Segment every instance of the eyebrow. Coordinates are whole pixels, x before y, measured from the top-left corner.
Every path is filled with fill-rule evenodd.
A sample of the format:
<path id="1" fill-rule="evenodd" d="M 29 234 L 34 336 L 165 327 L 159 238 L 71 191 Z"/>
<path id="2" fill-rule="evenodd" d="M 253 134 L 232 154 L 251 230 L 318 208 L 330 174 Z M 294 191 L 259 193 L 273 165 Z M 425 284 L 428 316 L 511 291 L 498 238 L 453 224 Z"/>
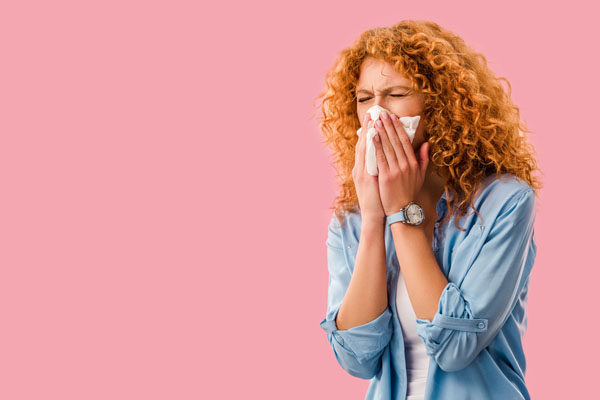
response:
<path id="1" fill-rule="evenodd" d="M 409 87 L 402 85 L 395 85 L 383 89 L 381 92 L 384 92 L 399 88 L 406 89 L 410 89 Z M 365 93 L 371 93 L 369 90 L 365 89 L 358 89 L 356 92 L 357 94 L 362 92 Z"/>

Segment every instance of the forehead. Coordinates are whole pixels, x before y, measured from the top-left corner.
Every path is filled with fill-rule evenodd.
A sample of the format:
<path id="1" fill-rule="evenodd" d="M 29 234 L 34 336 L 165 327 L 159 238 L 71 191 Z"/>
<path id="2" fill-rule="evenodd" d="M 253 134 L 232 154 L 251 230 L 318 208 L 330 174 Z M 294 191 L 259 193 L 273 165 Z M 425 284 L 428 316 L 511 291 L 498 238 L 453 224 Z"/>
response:
<path id="1" fill-rule="evenodd" d="M 410 87 L 411 81 L 404 75 L 396 71 L 392 65 L 385 61 L 376 59 L 369 56 L 361 63 L 359 78 L 357 82 L 357 90 L 362 89 L 371 90 L 374 85 L 376 89 L 379 87 L 385 87 L 393 85 L 404 85 Z"/>

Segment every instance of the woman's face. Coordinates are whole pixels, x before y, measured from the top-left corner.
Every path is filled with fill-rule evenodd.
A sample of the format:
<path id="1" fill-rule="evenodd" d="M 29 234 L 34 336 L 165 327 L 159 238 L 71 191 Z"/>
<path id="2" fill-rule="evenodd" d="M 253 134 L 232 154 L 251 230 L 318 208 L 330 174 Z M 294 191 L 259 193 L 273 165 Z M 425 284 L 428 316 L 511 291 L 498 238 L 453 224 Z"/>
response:
<path id="1" fill-rule="evenodd" d="M 361 67 L 356 91 L 357 101 L 357 112 L 361 125 L 368 109 L 375 105 L 379 105 L 399 117 L 408 116 L 421 116 L 412 145 L 416 153 L 424 140 L 424 133 L 426 129 L 426 122 L 423 118 L 423 95 L 415 93 L 410 90 L 410 80 L 395 71 L 392 65 L 369 56 L 365 58 Z M 367 128 L 363 127 L 363 131 Z"/>

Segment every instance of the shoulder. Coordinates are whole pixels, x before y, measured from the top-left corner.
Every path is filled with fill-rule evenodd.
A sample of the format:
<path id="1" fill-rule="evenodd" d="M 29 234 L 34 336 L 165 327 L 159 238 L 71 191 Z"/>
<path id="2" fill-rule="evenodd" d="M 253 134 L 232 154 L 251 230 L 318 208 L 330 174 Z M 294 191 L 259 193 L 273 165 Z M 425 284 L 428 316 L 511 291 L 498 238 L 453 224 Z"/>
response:
<path id="1" fill-rule="evenodd" d="M 338 214 L 334 211 L 331 216 L 328 228 L 329 233 L 328 240 L 332 245 L 336 242 L 341 244 L 345 242 L 352 241 L 352 238 L 358 238 L 358 234 L 361 229 L 361 216 L 358 206 L 351 210 Z"/>
<path id="2" fill-rule="evenodd" d="M 475 207 L 481 214 L 490 216 L 494 219 L 499 216 L 512 214 L 515 217 L 520 217 L 535 210 L 535 191 L 527 182 L 516 176 L 511 174 L 506 173 L 499 176 L 493 175 L 486 177 L 482 183 L 482 187 L 474 200 Z"/>
<path id="3" fill-rule="evenodd" d="M 329 230 L 332 230 L 340 232 L 353 232 L 360 228 L 361 222 L 361 218 L 360 209 L 356 205 L 352 210 L 343 212 L 339 212 L 339 214 L 334 211 L 331 216 L 329 224 Z"/>
<path id="4" fill-rule="evenodd" d="M 530 197 L 535 194 L 534 189 L 527 182 L 516 176 L 511 174 L 505 173 L 500 176 L 492 175 L 485 178 L 482 182 L 482 186 L 479 192 L 476 196 L 475 203 L 487 208 L 491 207 L 495 208 L 505 206 L 515 201 L 524 196 Z"/>

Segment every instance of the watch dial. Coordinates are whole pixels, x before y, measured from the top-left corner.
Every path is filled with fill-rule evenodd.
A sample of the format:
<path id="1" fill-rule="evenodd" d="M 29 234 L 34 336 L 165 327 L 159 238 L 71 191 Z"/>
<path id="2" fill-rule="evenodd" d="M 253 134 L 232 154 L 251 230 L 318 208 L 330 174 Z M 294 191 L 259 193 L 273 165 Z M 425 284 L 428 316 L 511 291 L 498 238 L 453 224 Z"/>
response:
<path id="1" fill-rule="evenodd" d="M 412 223 L 416 224 L 421 222 L 422 220 L 422 213 L 421 209 L 418 205 L 414 204 L 412 204 L 407 208 L 406 213 L 406 215 L 409 222 Z"/>

